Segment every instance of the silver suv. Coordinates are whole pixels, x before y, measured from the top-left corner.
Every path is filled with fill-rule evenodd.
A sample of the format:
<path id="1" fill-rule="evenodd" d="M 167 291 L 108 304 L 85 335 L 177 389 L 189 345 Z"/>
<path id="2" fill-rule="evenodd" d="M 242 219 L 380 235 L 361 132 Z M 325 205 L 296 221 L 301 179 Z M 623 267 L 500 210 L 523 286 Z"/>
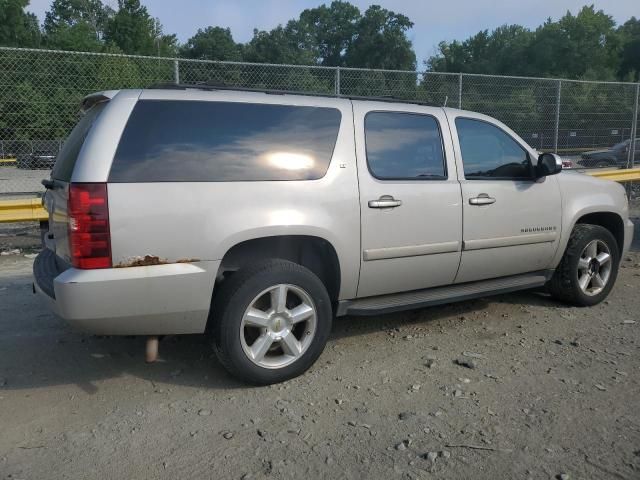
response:
<path id="1" fill-rule="evenodd" d="M 154 89 L 110 91 L 90 95 L 83 101 L 83 116 L 58 155 L 44 199 L 50 218 L 43 251 L 34 263 L 35 286 L 57 314 L 74 325 L 99 334 L 148 335 L 207 333 L 222 364 L 233 374 L 252 384 L 269 384 L 297 376 L 313 365 L 325 346 L 334 316 L 377 314 L 544 286 L 554 297 L 576 305 L 595 305 L 608 295 L 615 282 L 619 261 L 633 239 L 626 195 L 621 185 L 562 170 L 558 156 L 537 153 L 507 126 L 487 116 L 466 111 L 390 101 L 177 86 Z"/>

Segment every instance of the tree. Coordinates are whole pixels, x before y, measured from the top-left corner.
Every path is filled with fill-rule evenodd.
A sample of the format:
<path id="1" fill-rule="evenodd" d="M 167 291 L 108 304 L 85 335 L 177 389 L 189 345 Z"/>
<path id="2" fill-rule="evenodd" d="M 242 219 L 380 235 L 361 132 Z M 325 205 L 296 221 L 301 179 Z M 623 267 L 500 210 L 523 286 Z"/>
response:
<path id="1" fill-rule="evenodd" d="M 369 68 L 411 70 L 416 68 L 416 58 L 411 43 L 406 34 L 413 25 L 409 18 L 401 14 L 373 5 L 368 8 L 365 13 L 357 22 L 357 35 L 347 50 L 345 56 L 345 62 L 348 66 Z"/>
<path id="2" fill-rule="evenodd" d="M 242 55 L 241 48 L 233 39 L 230 29 L 228 28 L 214 27 L 210 26 L 204 29 L 199 29 L 196 34 L 187 41 L 180 49 L 181 56 L 187 58 L 195 59 L 218 60 L 226 60 L 237 61 L 241 60 Z"/>
<path id="3" fill-rule="evenodd" d="M 602 80 L 615 78 L 618 60 L 616 53 L 619 46 L 614 20 L 601 10 L 597 11 L 593 6 L 584 6 L 575 17 L 569 11 L 557 23 L 550 20 L 536 30 L 534 38 L 529 46 L 527 60 L 534 74 L 545 76 L 559 76 L 571 78 L 598 78 Z"/>
<path id="4" fill-rule="evenodd" d="M 484 30 L 474 35 L 465 41 L 441 42 L 438 47 L 438 53 L 430 58 L 425 62 L 430 70 L 434 71 L 490 74 L 519 75 L 527 74 L 527 64 L 523 62 L 533 35 L 528 29 L 518 25 L 504 25 L 491 32 Z"/>
<path id="5" fill-rule="evenodd" d="M 145 7 L 141 5 L 140 0 L 118 0 L 118 9 L 114 16 L 108 20 L 105 31 L 105 41 L 116 46 L 123 52 L 129 54 L 152 55 L 175 55 L 177 48 L 177 39 L 175 35 L 164 35 L 159 21 L 151 17 Z"/>
<path id="6" fill-rule="evenodd" d="M 25 8 L 29 5 L 29 0 L 0 0 L 0 45 L 18 47 L 37 47 L 40 43 L 40 32 L 37 18 L 34 14 L 25 12 Z"/>
<path id="7" fill-rule="evenodd" d="M 254 29 L 252 40 L 244 47 L 243 59 L 250 62 L 267 63 L 277 63 L 307 65 L 316 63 L 311 50 L 304 48 L 303 40 L 290 22 L 286 27 L 279 26 L 268 32 Z"/>
<path id="8" fill-rule="evenodd" d="M 351 46 L 357 34 L 358 23 L 361 18 L 360 10 L 355 6 L 347 2 L 335 0 L 329 6 L 323 5 L 319 7 L 305 10 L 301 13 L 298 20 L 290 21 L 289 26 L 291 30 L 296 32 L 305 49 L 310 51 L 318 64 L 326 66 L 340 66 L 345 64 L 345 54 Z"/>
<path id="9" fill-rule="evenodd" d="M 103 49 L 103 41 L 104 33 L 108 20 L 114 13 L 112 9 L 105 5 L 99 0 L 54 0 L 51 5 L 50 10 L 46 12 L 44 24 L 45 43 L 49 48 L 66 50 L 99 51 Z"/>
<path id="10" fill-rule="evenodd" d="M 640 19 L 633 17 L 620 27 L 618 31 L 622 45 L 620 66 L 618 72 L 621 79 L 629 79 L 635 81 L 640 81 Z"/>

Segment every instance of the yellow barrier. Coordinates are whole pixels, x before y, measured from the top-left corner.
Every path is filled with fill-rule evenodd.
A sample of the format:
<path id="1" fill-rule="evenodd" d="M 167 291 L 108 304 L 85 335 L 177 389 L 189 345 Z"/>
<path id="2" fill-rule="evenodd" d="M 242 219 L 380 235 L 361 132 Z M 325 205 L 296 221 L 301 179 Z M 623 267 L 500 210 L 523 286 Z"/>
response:
<path id="1" fill-rule="evenodd" d="M 0 165 L 5 164 L 11 164 L 16 163 L 17 159 L 15 158 L 0 158 Z"/>
<path id="2" fill-rule="evenodd" d="M 40 198 L 28 198 L 30 199 L 18 200 L 0 201 L 0 223 L 12 222 L 35 221 L 42 221 L 48 219 L 48 213 L 42 205 Z M 588 170 L 583 173 L 596 177 L 618 182 L 635 181 L 640 181 L 640 168 L 632 169 L 604 170 Z"/>
<path id="3" fill-rule="evenodd" d="M 631 169 L 604 170 L 588 170 L 583 173 L 600 178 L 601 178 L 618 182 L 635 181 L 640 180 L 640 168 L 635 168 Z"/>
<path id="4" fill-rule="evenodd" d="M 48 219 L 48 213 L 42 205 L 40 198 L 28 198 L 30 199 L 17 200 L 0 201 L 0 222 L 44 221 Z"/>

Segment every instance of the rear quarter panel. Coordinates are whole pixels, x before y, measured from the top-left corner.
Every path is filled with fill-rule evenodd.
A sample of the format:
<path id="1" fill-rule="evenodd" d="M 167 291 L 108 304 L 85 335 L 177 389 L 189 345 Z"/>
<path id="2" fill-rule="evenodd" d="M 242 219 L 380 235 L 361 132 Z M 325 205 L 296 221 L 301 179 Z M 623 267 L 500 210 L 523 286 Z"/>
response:
<path id="1" fill-rule="evenodd" d="M 341 285 L 340 298 L 355 298 L 359 273 L 360 229 L 359 202 L 351 103 L 345 100 L 308 97 L 285 101 L 278 97 L 225 91 L 218 99 L 226 101 L 256 101 L 255 95 L 260 95 L 260 101 L 277 104 L 293 104 L 337 107 L 343 115 L 332 159 L 326 175 L 322 179 L 306 181 L 216 182 L 109 183 L 108 188 L 113 265 L 130 262 L 132 258 L 151 255 L 171 263 L 181 260 L 213 261 L 222 259 L 229 249 L 240 242 L 261 237 L 283 235 L 307 235 L 320 237 L 330 242 L 336 250 L 341 269 Z M 145 98 L 185 98 L 185 92 L 164 92 L 144 91 Z M 190 92 L 189 99 L 210 101 L 218 92 L 195 92 Z"/>

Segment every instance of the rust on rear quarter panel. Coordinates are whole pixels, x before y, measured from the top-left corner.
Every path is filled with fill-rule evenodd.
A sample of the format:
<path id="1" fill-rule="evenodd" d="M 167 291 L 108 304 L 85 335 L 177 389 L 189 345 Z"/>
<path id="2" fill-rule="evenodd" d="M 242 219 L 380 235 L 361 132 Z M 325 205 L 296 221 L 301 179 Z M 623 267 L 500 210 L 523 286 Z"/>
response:
<path id="1" fill-rule="evenodd" d="M 134 267 L 147 266 L 162 265 L 176 263 L 192 263 L 200 261 L 200 259 L 194 258 L 183 258 L 179 259 L 174 262 L 159 257 L 154 255 L 146 255 L 143 257 L 132 257 L 130 260 L 116 264 L 113 268 L 123 268 Z"/>

